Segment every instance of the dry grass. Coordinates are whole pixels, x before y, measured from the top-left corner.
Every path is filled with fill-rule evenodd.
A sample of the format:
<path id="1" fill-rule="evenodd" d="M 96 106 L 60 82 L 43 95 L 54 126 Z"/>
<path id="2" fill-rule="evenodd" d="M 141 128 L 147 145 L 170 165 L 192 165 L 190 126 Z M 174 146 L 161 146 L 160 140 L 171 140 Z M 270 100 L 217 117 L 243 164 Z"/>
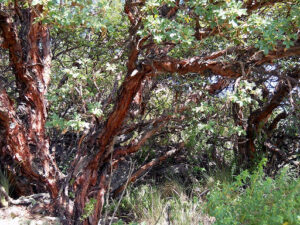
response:
<path id="1" fill-rule="evenodd" d="M 152 187 L 149 185 L 144 185 L 130 191 L 123 199 L 123 210 L 134 213 L 134 221 L 138 222 L 138 224 L 151 225 L 197 225 L 201 224 L 205 225 L 209 225 L 213 223 L 214 219 L 202 213 L 202 200 L 196 196 L 191 198 L 184 192 L 184 187 L 174 180 L 175 181 L 168 181 L 156 187 Z"/>

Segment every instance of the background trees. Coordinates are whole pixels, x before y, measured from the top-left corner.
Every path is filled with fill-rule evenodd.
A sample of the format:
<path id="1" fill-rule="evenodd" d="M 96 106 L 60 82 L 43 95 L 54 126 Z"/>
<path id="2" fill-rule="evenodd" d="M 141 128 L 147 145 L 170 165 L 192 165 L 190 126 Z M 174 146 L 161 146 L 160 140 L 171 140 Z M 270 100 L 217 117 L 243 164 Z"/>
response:
<path id="1" fill-rule="evenodd" d="M 237 171 L 252 164 L 263 155 L 270 155 L 270 171 L 277 171 L 272 168 L 282 166 L 281 162 L 289 163 L 299 149 L 299 116 L 297 88 L 299 77 L 299 57 L 300 51 L 299 28 L 299 1 L 205 1 L 162 1 L 158 0 L 144 1 L 36 1 L 2 1 L 0 14 L 1 41 L 1 92 L 0 96 L 1 166 L 15 174 L 17 186 L 27 187 L 17 189 L 18 195 L 32 192 L 49 191 L 53 200 L 49 209 L 65 218 L 66 223 L 97 224 L 100 218 L 105 195 L 110 192 L 117 193 L 124 188 L 122 181 L 110 189 L 109 174 L 117 169 L 118 163 L 136 155 L 139 159 L 139 163 L 130 181 L 134 180 L 153 166 L 180 151 L 190 158 L 190 163 L 196 168 L 205 158 L 224 168 L 236 165 Z M 85 206 L 93 204 L 94 213 L 81 219 Z"/>

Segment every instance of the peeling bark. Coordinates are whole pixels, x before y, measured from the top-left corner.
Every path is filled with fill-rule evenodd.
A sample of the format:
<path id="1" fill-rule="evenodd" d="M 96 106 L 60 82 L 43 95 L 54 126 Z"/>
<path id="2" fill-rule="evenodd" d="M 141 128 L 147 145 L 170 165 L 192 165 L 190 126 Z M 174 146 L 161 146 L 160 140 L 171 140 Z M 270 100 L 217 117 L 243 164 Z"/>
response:
<path id="1" fill-rule="evenodd" d="M 237 48 L 231 48 L 227 50 L 216 52 L 204 57 L 198 56 L 187 59 L 180 60 L 167 56 L 163 56 L 156 60 L 152 60 L 150 64 L 148 63 L 144 63 L 143 66 L 148 73 L 148 76 L 155 76 L 160 73 L 177 73 L 181 74 L 194 73 L 202 74 L 205 70 L 211 71 L 213 74 L 228 78 L 237 78 L 243 75 L 243 73 L 248 74 L 251 72 L 251 67 L 271 62 L 276 59 L 278 59 L 290 56 L 300 55 L 300 39 L 296 41 L 294 46 L 287 50 L 282 47 L 278 47 L 276 51 L 271 51 L 268 55 L 264 55 L 264 53 L 254 48 L 241 49 Z M 238 55 L 237 58 L 240 57 L 247 59 L 243 62 L 243 69 L 241 66 L 241 62 L 237 61 L 228 62 L 224 62 L 216 60 L 219 57 L 227 54 L 227 51 L 230 53 L 234 53 Z M 211 59 L 216 59 L 214 61 Z"/>
<path id="2" fill-rule="evenodd" d="M 45 96 L 50 79 L 50 74 L 51 58 L 49 33 L 47 28 L 39 22 L 35 23 L 36 13 L 42 10 L 39 5 L 33 10 L 29 8 L 20 10 L 16 0 L 15 11 L 9 13 L 0 12 L 0 27 L 4 40 L 3 47 L 8 49 L 10 61 L 16 78 L 17 89 L 19 96 L 15 103 L 9 99 L 4 90 L 1 90 L 1 105 L 10 111 L 6 113 L 2 110 L 2 123 L 4 123 L 6 128 L 6 142 L 9 155 L 22 165 L 22 169 L 24 174 L 37 182 L 41 182 L 49 190 L 53 198 L 58 195 L 57 181 L 61 174 L 58 169 L 49 152 L 49 141 L 46 136 L 45 125 L 47 114 Z M 15 108 L 14 104 L 18 105 Z"/>

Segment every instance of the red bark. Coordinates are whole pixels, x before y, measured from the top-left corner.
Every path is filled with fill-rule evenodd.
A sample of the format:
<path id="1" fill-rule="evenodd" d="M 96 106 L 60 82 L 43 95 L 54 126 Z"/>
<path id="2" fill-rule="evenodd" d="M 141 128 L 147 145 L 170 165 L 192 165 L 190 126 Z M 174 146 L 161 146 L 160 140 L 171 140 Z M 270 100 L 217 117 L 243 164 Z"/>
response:
<path id="1" fill-rule="evenodd" d="M 214 74 L 230 78 L 235 78 L 239 77 L 243 75 L 243 69 L 245 69 L 245 73 L 249 75 L 251 66 L 256 65 L 260 65 L 271 62 L 276 59 L 278 59 L 290 56 L 300 55 L 300 40 L 297 40 L 294 44 L 294 46 L 287 50 L 283 47 L 278 47 L 276 51 L 271 51 L 268 55 L 264 55 L 264 53 L 254 48 L 238 49 L 240 48 L 231 48 L 227 50 L 231 53 L 235 53 L 242 56 L 247 58 L 242 69 L 241 63 L 236 61 L 228 62 L 216 61 L 218 60 L 213 61 L 211 60 L 227 54 L 227 51 L 220 51 L 212 53 L 208 56 L 202 57 L 193 57 L 188 59 L 184 59 L 180 60 L 166 56 L 160 58 L 156 60 L 153 60 L 151 64 L 143 64 L 144 68 L 148 71 L 149 75 L 155 76 L 159 73 L 180 73 L 178 74 L 197 73 L 201 74 L 206 70 L 210 71 Z"/>
<path id="2" fill-rule="evenodd" d="M 105 184 L 103 187 L 103 181 L 104 183 L 106 174 L 102 175 L 105 177 L 101 180 L 97 175 L 99 171 L 103 171 L 106 166 L 105 162 L 113 150 L 114 138 L 118 133 L 122 126 L 124 120 L 127 115 L 130 106 L 133 101 L 134 96 L 135 96 L 140 88 L 141 84 L 147 73 L 147 71 L 137 69 L 136 64 L 138 54 L 146 38 L 142 39 L 136 38 L 134 43 L 132 43 L 127 66 L 128 70 L 127 76 L 119 90 L 117 101 L 113 110 L 109 116 L 102 131 L 99 136 L 98 141 L 99 147 L 95 153 L 93 153 L 93 157 L 91 157 L 84 162 L 86 162 L 85 166 L 81 166 L 82 161 L 78 160 L 77 167 L 81 167 L 82 174 L 77 178 L 77 174 L 73 174 L 75 179 L 76 191 L 75 206 L 76 212 L 73 214 L 82 214 L 84 208 L 88 198 L 88 193 L 93 189 L 98 189 L 98 193 L 96 193 L 97 199 L 101 199 L 105 190 Z M 94 212 L 93 218 L 91 224 L 97 224 L 100 218 L 101 210 L 99 210 Z M 102 209 L 102 203 L 97 203 L 97 208 Z M 80 156 L 85 158 L 85 155 Z"/>
<path id="3" fill-rule="evenodd" d="M 50 68 L 51 64 L 50 45 L 50 41 L 47 27 L 46 27 L 39 22 L 35 22 L 37 15 L 42 10 L 39 5 L 34 9 L 19 9 L 17 0 L 13 11 L 9 13 L 0 12 L 0 27 L 4 41 L 2 47 L 7 48 L 9 52 L 10 60 L 16 79 L 19 97 L 16 101 L 16 105 L 22 110 L 22 117 L 19 117 L 14 106 L 7 96 L 5 91 L 1 90 L 2 97 L 1 101 L 10 111 L 6 119 L 5 123 L 10 125 L 6 127 L 6 138 L 7 148 L 10 149 L 9 153 L 12 158 L 18 157 L 24 173 L 28 176 L 39 182 L 43 183 L 55 198 L 58 194 L 57 180 L 61 175 L 49 152 L 49 142 L 45 130 L 45 125 L 47 114 L 45 96 L 50 79 Z M 41 52 L 39 46 L 43 47 Z M 20 25 L 16 25 L 19 21 Z M 23 29 L 22 32 L 18 29 Z"/>
<path id="4" fill-rule="evenodd" d="M 27 175 L 33 178 L 31 179 L 35 179 L 39 176 L 32 170 L 31 163 L 33 157 L 30 151 L 28 143 L 23 126 L 16 120 L 16 116 L 15 111 L 13 106 L 13 102 L 8 96 L 5 90 L 1 88 L 0 93 L 0 121 L 1 125 L 5 127 L 5 131 L 7 148 L 8 154 L 10 154 L 16 162 L 22 165 L 26 175 Z"/>

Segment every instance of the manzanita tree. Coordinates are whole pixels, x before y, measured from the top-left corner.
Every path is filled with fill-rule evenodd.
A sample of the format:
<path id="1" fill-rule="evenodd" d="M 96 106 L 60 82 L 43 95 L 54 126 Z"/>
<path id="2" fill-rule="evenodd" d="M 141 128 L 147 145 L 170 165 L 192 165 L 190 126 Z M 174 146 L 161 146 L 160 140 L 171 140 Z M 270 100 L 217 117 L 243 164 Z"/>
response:
<path id="1" fill-rule="evenodd" d="M 202 0 L 190 1 L 168 0 L 85 1 L 79 0 L 71 1 L 41 0 L 15 1 L 5 0 L 0 4 L 1 65 L 4 69 L 0 86 L 0 100 L 1 164 L 5 164 L 13 172 L 27 178 L 19 181 L 26 187 L 28 192 L 49 192 L 52 200 L 49 210 L 61 217 L 65 224 L 97 224 L 101 216 L 105 195 L 109 190 L 108 174 L 116 167 L 121 159 L 136 152 L 154 135 L 171 122 L 193 127 L 194 122 L 208 125 L 206 130 L 213 130 L 214 125 L 209 122 L 217 117 L 211 115 L 200 121 L 195 118 L 186 124 L 187 112 L 192 111 L 199 118 L 210 111 L 205 109 L 210 96 L 234 87 L 233 95 L 227 98 L 233 102 L 233 124 L 240 127 L 236 153 L 246 162 L 250 162 L 257 151 L 255 144 L 257 137 L 274 111 L 299 82 L 300 32 L 299 1 L 263 0 L 222 0 L 218 1 Z M 75 153 L 70 155 L 68 168 L 61 168 L 56 161 L 58 157 L 50 146 L 50 137 L 55 139 L 55 128 L 62 128 L 62 134 L 66 134 L 68 128 L 80 130 Z M 246 83 L 239 85 L 244 80 L 251 82 L 259 89 L 272 75 L 280 78 L 273 95 L 269 94 L 269 102 L 256 105 L 253 111 L 243 111 L 245 105 L 252 103 L 237 90 L 250 90 Z M 151 166 L 172 155 L 177 151 L 169 151 L 162 156 L 138 169 L 129 180 L 134 180 Z M 162 108 L 152 101 L 153 95 L 160 96 L 160 92 L 168 90 L 169 94 Z M 93 214 L 83 217 L 85 207 L 93 204 Z M 278 116 L 269 127 L 269 134 L 283 116 Z M 46 127 L 47 113 L 51 109 L 51 118 Z M 76 113 L 77 118 L 66 117 Z M 79 115 L 88 115 L 85 121 Z M 183 148 L 182 142 L 188 139 L 178 140 Z M 116 192 L 124 189 L 121 185 Z M 50 84 L 51 76 L 55 84 Z"/>

